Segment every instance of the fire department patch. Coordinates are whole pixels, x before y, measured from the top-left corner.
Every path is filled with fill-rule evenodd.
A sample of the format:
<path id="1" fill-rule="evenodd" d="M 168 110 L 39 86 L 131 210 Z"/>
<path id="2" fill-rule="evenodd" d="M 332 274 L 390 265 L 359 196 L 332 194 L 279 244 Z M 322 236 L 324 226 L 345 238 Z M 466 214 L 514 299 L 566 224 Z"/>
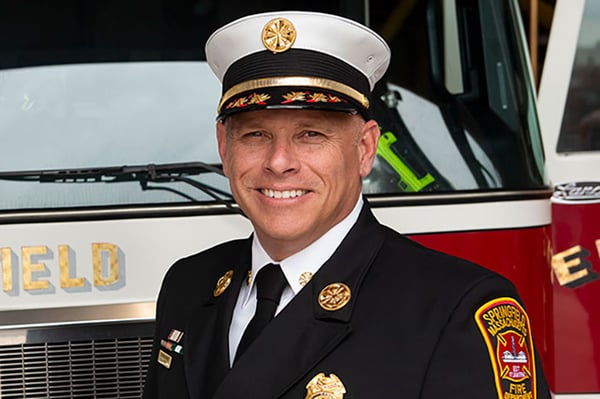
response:
<path id="1" fill-rule="evenodd" d="M 534 352 L 529 320 L 527 314 L 518 302 L 512 298 L 505 297 L 492 300 L 480 307 L 475 314 L 475 319 L 485 341 L 494 371 L 496 386 L 499 399 L 536 399 L 536 376 Z"/>

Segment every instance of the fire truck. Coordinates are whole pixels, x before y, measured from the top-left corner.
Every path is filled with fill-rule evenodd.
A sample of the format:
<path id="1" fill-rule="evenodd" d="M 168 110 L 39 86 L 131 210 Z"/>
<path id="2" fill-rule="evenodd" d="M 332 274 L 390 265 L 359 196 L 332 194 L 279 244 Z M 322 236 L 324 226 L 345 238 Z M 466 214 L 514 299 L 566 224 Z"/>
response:
<path id="1" fill-rule="evenodd" d="M 0 6 L 0 273 L 0 398 L 140 398 L 151 348 L 155 302 L 164 273 L 175 260 L 229 239 L 248 236 L 253 230 L 234 202 L 217 153 L 214 123 L 221 88 L 205 62 L 203 44 L 210 33 L 225 23 L 249 13 L 290 8 L 289 4 L 277 0 L 216 2 L 207 0 L 141 1 L 60 0 L 52 3 L 16 2 Z M 600 255 L 600 170 L 597 75 L 600 61 L 600 36 L 594 27 L 600 19 L 599 0 L 557 1 L 538 99 L 518 0 L 344 0 L 323 2 L 299 0 L 293 8 L 339 14 L 369 25 L 387 40 L 392 50 L 391 68 L 375 89 L 373 111 L 382 132 L 373 172 L 363 180 L 363 193 L 381 222 L 430 247 L 474 261 L 513 280 L 529 313 L 537 348 L 553 393 L 560 398 L 600 398 L 600 316 L 598 311 Z"/>
<path id="2" fill-rule="evenodd" d="M 545 293 L 545 322 L 548 333 L 545 343 L 547 347 L 546 371 L 555 392 L 586 394 L 581 397 L 599 397 L 600 388 L 600 285 L 598 272 L 600 268 L 600 34 L 598 27 L 600 20 L 600 2 L 591 0 L 583 1 L 557 1 L 538 98 L 539 119 L 544 142 L 547 170 L 552 182 L 554 192 L 551 201 L 551 241 L 552 255 L 548 272 L 542 277 L 550 282 Z"/>

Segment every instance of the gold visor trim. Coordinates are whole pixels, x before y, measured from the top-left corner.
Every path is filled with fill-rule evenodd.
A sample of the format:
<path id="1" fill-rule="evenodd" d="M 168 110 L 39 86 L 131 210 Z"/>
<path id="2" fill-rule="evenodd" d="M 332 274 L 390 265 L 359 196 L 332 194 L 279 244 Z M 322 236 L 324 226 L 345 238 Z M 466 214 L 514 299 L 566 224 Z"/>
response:
<path id="1" fill-rule="evenodd" d="M 222 97 L 217 110 L 220 115 L 223 106 L 229 99 L 243 92 L 273 87 L 295 86 L 300 87 L 312 87 L 336 91 L 358 102 L 365 108 L 369 109 L 369 102 L 366 96 L 353 88 L 342 83 L 328 79 L 311 77 L 304 77 L 297 76 L 293 77 L 284 77 L 264 78 L 251 80 L 240 83 L 228 89 Z"/>

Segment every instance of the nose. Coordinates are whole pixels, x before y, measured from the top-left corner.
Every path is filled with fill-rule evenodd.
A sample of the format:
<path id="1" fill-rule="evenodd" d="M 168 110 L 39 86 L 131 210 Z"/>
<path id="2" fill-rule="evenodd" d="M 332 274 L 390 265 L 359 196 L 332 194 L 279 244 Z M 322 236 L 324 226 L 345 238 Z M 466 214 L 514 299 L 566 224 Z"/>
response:
<path id="1" fill-rule="evenodd" d="M 293 173 L 299 169 L 299 159 L 292 143 L 287 140 L 281 139 L 276 139 L 272 141 L 265 163 L 265 169 L 276 174 L 288 174 Z"/>

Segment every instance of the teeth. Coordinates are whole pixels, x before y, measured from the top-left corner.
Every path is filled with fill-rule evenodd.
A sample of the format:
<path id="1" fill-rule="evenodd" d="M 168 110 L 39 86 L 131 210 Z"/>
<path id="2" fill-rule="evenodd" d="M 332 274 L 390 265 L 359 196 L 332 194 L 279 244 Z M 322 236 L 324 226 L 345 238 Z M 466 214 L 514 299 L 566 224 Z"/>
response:
<path id="1" fill-rule="evenodd" d="M 261 192 L 266 196 L 272 198 L 277 198 L 277 199 L 281 198 L 285 199 L 298 197 L 303 195 L 308 191 L 304 190 L 293 190 L 277 191 L 270 189 L 262 189 Z"/>

